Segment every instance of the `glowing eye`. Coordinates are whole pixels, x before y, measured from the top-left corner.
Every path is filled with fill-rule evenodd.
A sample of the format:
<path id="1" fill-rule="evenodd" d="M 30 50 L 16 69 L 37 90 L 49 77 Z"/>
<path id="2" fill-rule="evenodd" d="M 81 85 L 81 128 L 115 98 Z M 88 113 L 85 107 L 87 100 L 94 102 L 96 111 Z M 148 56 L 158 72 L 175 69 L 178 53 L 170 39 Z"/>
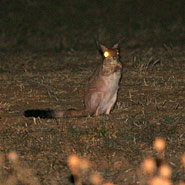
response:
<path id="1" fill-rule="evenodd" d="M 104 52 L 104 57 L 108 57 L 109 56 L 109 52 L 107 51 Z"/>

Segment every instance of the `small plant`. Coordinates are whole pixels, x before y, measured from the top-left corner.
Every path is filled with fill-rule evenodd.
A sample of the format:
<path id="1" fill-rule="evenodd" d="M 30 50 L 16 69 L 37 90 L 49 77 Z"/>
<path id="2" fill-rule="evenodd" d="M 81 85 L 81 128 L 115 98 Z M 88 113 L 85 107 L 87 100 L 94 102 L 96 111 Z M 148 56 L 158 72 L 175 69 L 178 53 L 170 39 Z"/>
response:
<path id="1" fill-rule="evenodd" d="M 75 185 L 84 185 L 82 184 L 88 180 L 91 184 L 96 185 L 114 185 L 113 183 L 107 182 L 109 183 L 104 183 L 104 179 L 103 178 L 100 174 L 96 172 L 92 172 L 90 160 L 89 162 L 87 159 L 81 158 L 74 154 L 73 154 L 68 157 L 68 165 L 71 171 L 74 181 Z M 87 178 L 83 176 L 87 176 L 88 178 L 87 180 L 85 179 Z"/>
<path id="2" fill-rule="evenodd" d="M 166 142 L 164 139 L 160 138 L 156 138 L 153 144 L 153 148 L 155 149 L 157 153 L 157 157 L 155 158 L 150 157 L 145 159 L 144 160 L 141 165 L 141 171 L 143 172 L 144 176 L 143 180 L 144 184 L 153 185 L 171 185 L 173 184 L 171 179 L 172 171 L 171 167 L 169 166 L 164 158 L 164 157 Z M 185 167 L 185 154 L 182 158 L 182 163 Z M 179 185 L 182 185 L 183 183 L 184 182 L 180 182 Z"/>
<path id="3" fill-rule="evenodd" d="M 165 139 L 160 138 L 156 138 L 153 144 L 153 148 L 155 149 L 157 153 L 157 157 L 156 158 L 150 157 L 145 158 L 141 164 L 141 168 L 139 169 L 140 181 L 141 179 L 140 184 L 147 185 L 172 185 L 173 183 L 171 178 L 172 174 L 172 170 L 164 158 L 166 143 Z M 87 183 L 87 181 L 91 183 L 89 184 L 96 185 L 115 185 L 112 183 L 106 183 L 104 182 L 104 178 L 98 173 L 97 172 L 93 172 L 91 168 L 92 167 L 91 162 L 83 158 L 78 157 L 76 154 L 73 154 L 68 157 L 68 165 L 71 171 L 74 181 L 75 185 L 83 185 L 83 183 Z M 184 153 L 181 160 L 184 167 L 185 165 L 185 154 Z M 184 185 L 184 182 L 179 182 L 179 185 Z"/>
<path id="4" fill-rule="evenodd" d="M 12 151 L 7 154 L 8 155 L 2 154 L 0 154 L 0 184 L 7 185 L 25 184 L 34 185 L 40 185 L 39 181 L 38 180 L 34 174 L 32 170 L 33 169 L 23 167 L 20 160 L 18 154 L 14 151 Z"/>

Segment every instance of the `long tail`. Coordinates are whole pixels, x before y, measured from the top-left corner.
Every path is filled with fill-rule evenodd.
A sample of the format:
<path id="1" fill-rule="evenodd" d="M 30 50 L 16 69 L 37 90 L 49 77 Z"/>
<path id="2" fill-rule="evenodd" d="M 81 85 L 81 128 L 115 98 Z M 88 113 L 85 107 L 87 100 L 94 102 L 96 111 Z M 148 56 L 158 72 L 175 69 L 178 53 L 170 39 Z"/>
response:
<path id="1" fill-rule="evenodd" d="M 57 110 L 45 109 L 29 109 L 24 112 L 24 116 L 27 117 L 39 117 L 45 119 L 52 119 L 59 118 L 76 117 L 84 117 L 88 116 L 88 115 L 87 111 L 83 110 L 75 110 L 71 109 L 62 111 Z"/>

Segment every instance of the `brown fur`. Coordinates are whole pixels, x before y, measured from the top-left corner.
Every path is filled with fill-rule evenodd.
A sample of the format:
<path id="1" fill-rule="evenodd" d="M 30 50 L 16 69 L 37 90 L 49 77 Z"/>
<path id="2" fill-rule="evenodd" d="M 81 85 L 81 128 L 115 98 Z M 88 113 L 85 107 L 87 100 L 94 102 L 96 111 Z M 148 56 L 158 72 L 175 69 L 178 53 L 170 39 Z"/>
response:
<path id="1" fill-rule="evenodd" d="M 34 116 L 33 117 L 52 118 L 58 118 L 76 116 L 82 116 L 93 115 L 97 116 L 101 114 L 109 114 L 115 103 L 117 99 L 117 95 L 119 86 L 120 76 L 121 78 L 122 65 L 119 60 L 119 57 L 118 44 L 116 44 L 110 49 L 103 45 L 99 44 L 102 53 L 107 52 L 108 52 L 110 56 L 104 57 L 103 61 L 98 67 L 90 79 L 88 85 L 85 90 L 85 96 L 84 100 L 85 106 L 84 110 L 67 110 L 61 111 L 45 110 L 44 114 L 43 116 L 38 114 L 34 114 L 38 116 L 36 116 L 35 117 L 33 113 L 36 110 L 29 110 L 25 111 L 24 115 L 28 117 Z M 32 114 L 31 113 L 30 111 L 32 111 Z"/>

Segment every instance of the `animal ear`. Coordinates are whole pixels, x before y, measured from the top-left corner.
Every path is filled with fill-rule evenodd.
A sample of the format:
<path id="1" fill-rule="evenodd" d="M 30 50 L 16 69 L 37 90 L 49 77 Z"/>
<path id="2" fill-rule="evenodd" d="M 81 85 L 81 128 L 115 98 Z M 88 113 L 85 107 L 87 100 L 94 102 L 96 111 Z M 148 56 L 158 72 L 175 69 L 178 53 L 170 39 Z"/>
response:
<path id="1" fill-rule="evenodd" d="M 119 47 L 119 43 L 117 43 L 113 45 L 112 49 L 118 49 Z"/>
<path id="2" fill-rule="evenodd" d="M 107 47 L 103 46 L 105 45 L 100 44 L 100 42 L 96 39 L 94 37 L 94 39 L 96 43 L 97 48 L 99 51 L 104 53 L 104 52 L 108 50 Z"/>
<path id="3" fill-rule="evenodd" d="M 105 46 L 101 44 L 100 43 L 100 48 L 102 52 L 104 52 L 108 50 L 109 49 Z"/>
<path id="4" fill-rule="evenodd" d="M 119 46 L 124 39 L 124 37 L 121 39 L 120 39 L 117 43 L 113 45 L 112 49 L 119 49 Z"/>

